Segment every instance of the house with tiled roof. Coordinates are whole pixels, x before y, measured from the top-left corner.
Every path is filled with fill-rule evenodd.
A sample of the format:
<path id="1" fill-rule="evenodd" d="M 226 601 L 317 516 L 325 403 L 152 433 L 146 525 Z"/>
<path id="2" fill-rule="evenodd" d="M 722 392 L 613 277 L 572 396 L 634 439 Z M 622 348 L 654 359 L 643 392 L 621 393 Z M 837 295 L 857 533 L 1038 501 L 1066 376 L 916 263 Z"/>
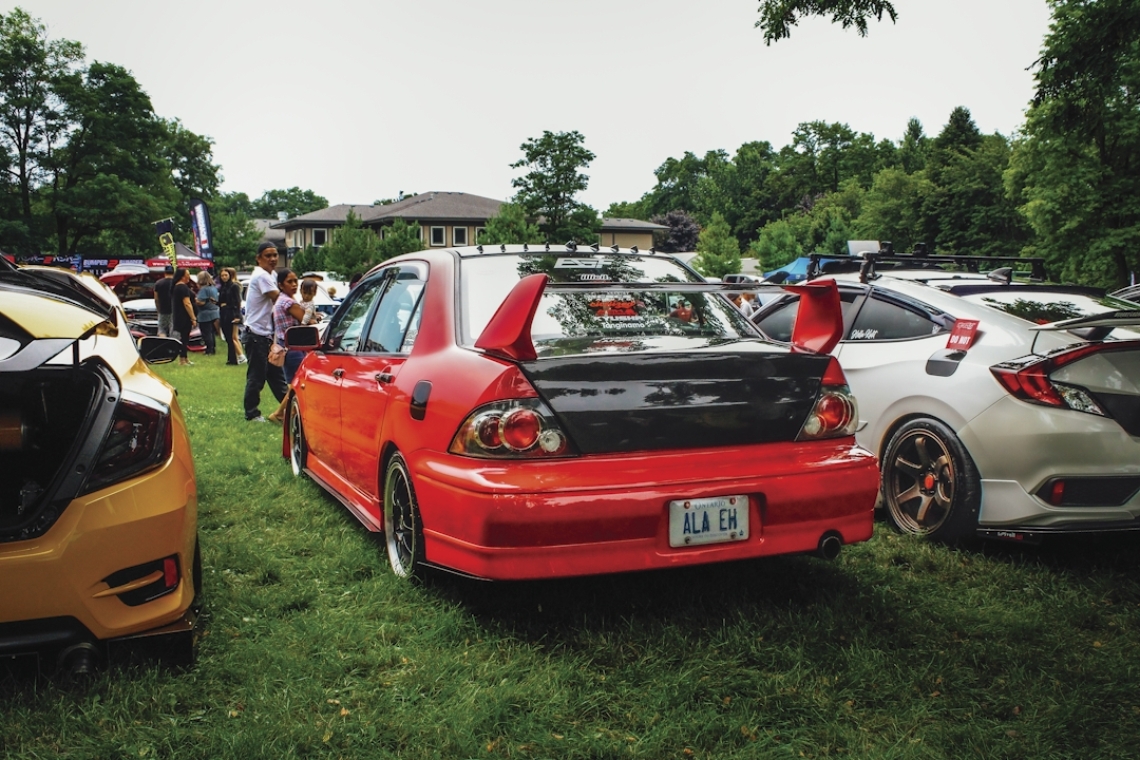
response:
<path id="1" fill-rule="evenodd" d="M 286 247 L 292 249 L 301 249 L 311 246 L 319 248 L 326 244 L 330 238 L 331 231 L 344 224 L 350 210 L 358 217 L 363 218 L 377 207 L 371 205 L 340 204 L 270 224 L 269 229 L 279 234 L 283 234 Z"/>
<path id="2" fill-rule="evenodd" d="M 360 219 L 363 226 L 374 230 L 380 237 L 398 219 L 419 226 L 425 247 L 439 247 L 476 245 L 488 219 L 498 214 L 503 201 L 466 193 L 450 191 L 433 191 L 410 196 L 382 205 L 364 205 L 340 204 L 272 224 L 271 229 L 284 235 L 287 248 L 321 247 L 329 241 L 333 230 L 345 223 L 350 210 Z M 653 232 L 668 230 L 665 226 L 633 219 L 602 218 L 599 242 L 605 246 L 638 247 L 645 250 L 653 246 Z"/>

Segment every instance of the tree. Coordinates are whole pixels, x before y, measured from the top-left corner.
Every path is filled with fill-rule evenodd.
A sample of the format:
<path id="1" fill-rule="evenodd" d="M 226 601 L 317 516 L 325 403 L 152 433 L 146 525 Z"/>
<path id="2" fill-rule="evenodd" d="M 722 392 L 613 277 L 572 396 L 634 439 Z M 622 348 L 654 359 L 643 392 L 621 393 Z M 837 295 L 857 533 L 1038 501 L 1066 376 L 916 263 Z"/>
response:
<path id="1" fill-rule="evenodd" d="M 292 267 L 296 272 L 301 273 L 309 271 L 324 271 L 328 269 L 324 252 L 324 247 L 308 246 L 294 253 L 292 261 Z"/>
<path id="2" fill-rule="evenodd" d="M 6 223 L 0 225 L 0 243 L 26 254 L 50 248 L 59 254 L 92 253 L 110 255 L 154 249 L 153 220 L 169 217 L 185 220 L 190 196 L 210 197 L 218 187 L 218 167 L 212 163 L 211 142 L 155 115 L 149 98 L 129 72 L 116 64 L 97 62 L 85 66 L 82 46 L 75 42 L 48 40 L 44 26 L 18 8 L 0 19 L 0 167 L 5 170 L 0 196 Z"/>
<path id="3" fill-rule="evenodd" d="M 911 174 L 925 168 L 930 140 L 925 134 L 921 122 L 917 119 L 912 117 L 908 122 L 906 131 L 900 143 L 897 154 L 898 162 L 906 174 Z"/>
<path id="4" fill-rule="evenodd" d="M 660 246 L 661 251 L 670 253 L 695 251 L 701 231 L 701 227 L 691 215 L 680 209 L 676 209 L 664 215 L 655 217 L 651 220 L 655 223 L 664 225 L 669 227 Z"/>
<path id="5" fill-rule="evenodd" d="M 62 107 L 55 90 L 57 83 L 74 71 L 85 55 L 80 43 L 66 40 L 48 41 L 45 26 L 17 7 L 8 16 L 0 16 L 0 144 L 5 154 L 5 170 L 13 185 L 20 223 L 9 228 L 7 244 L 16 243 L 24 253 L 38 251 L 38 235 L 32 209 L 34 192 L 44 177 L 43 163 L 50 154 L 48 147 L 65 129 Z"/>
<path id="6" fill-rule="evenodd" d="M 908 173 L 902 168 L 891 167 L 877 173 L 863 200 L 862 207 L 853 225 L 856 239 L 890 241 L 896 251 L 912 251 L 916 242 L 923 242 L 920 224 L 920 217 L 924 199 L 932 187 L 922 172 Z"/>
<path id="7" fill-rule="evenodd" d="M 895 23 L 898 15 L 889 0 L 762 0 L 759 12 L 761 17 L 754 26 L 763 29 L 765 44 L 769 45 L 776 40 L 790 37 L 791 27 L 797 24 L 801 17 L 830 15 L 833 23 L 841 23 L 844 29 L 855 26 L 861 36 L 867 36 L 867 21 L 873 16 L 880 21 L 885 13 Z"/>
<path id="8" fill-rule="evenodd" d="M 602 215 L 607 218 L 622 218 L 643 220 L 647 220 L 652 214 L 649 209 L 648 194 L 642 196 L 638 201 L 628 202 L 612 202 Z"/>
<path id="9" fill-rule="evenodd" d="M 765 270 L 775 269 L 793 261 L 802 255 L 804 250 L 796 230 L 788 220 L 781 219 L 770 223 L 760 230 L 758 237 L 749 247 L 749 252 L 757 259 L 760 266 Z"/>
<path id="10" fill-rule="evenodd" d="M 381 254 L 381 239 L 371 230 L 363 227 L 360 219 L 350 210 L 343 225 L 334 231 L 329 242 L 323 247 L 322 251 L 327 267 L 341 278 L 346 279 L 356 273 L 363 273 L 387 257 Z"/>
<path id="11" fill-rule="evenodd" d="M 384 229 L 383 238 L 380 242 L 379 247 L 380 256 L 377 263 L 401 254 L 419 251 L 424 248 L 420 224 L 409 223 L 402 219 L 396 219 L 392 224 Z"/>
<path id="12" fill-rule="evenodd" d="M 576 194 L 588 188 L 588 176 L 581 172 L 596 156 L 583 146 L 584 136 L 577 131 L 553 133 L 545 130 L 541 139 L 530 138 L 519 147 L 524 152 L 524 158 L 513 164 L 511 168 L 528 170 L 524 176 L 512 180 L 512 186 L 518 189 L 514 202 L 522 206 L 529 217 L 540 219 L 539 226 L 546 238 L 553 241 L 578 240 L 593 242 L 597 229 L 596 213 L 590 210 L 594 217 L 592 228 L 583 226 L 589 223 L 589 214 L 584 213 L 585 206 L 575 199 Z"/>
<path id="13" fill-rule="evenodd" d="M 329 207 L 327 199 L 311 191 L 295 186 L 287 189 L 268 190 L 251 203 L 251 213 L 254 218 L 271 219 L 276 218 L 280 212 L 285 212 L 291 218 Z"/>
<path id="14" fill-rule="evenodd" d="M 708 225 L 701 231 L 697 245 L 698 256 L 693 259 L 692 264 L 697 271 L 706 276 L 722 278 L 726 275 L 739 272 L 741 268 L 740 248 L 727 223 L 719 213 L 714 213 Z"/>
<path id="15" fill-rule="evenodd" d="M 61 103 L 61 113 L 68 128 L 65 139 L 48 142 L 49 153 L 41 163 L 47 179 L 37 193 L 56 240 L 55 251 L 62 255 L 91 250 L 94 242 L 102 232 L 118 232 L 142 245 L 153 238 L 153 220 L 167 216 L 184 215 L 170 165 L 163 154 L 170 147 L 164 124 L 154 115 L 150 100 L 130 73 L 116 65 L 94 62 L 84 71 L 61 77 L 54 86 Z"/>
<path id="16" fill-rule="evenodd" d="M 932 243 L 940 253 L 965 255 L 1017 256 L 1028 241 L 1029 229 L 1006 194 L 1003 177 L 1010 160 L 1010 142 L 1000 134 L 983 136 L 965 107 L 957 107 L 952 112 L 944 129 L 932 142 L 923 174 L 930 184 L 924 195 L 919 224 L 920 242 Z"/>
<path id="17" fill-rule="evenodd" d="M 1046 257 L 1053 278 L 1111 287 L 1125 285 L 1140 268 L 1140 4 L 1133 0 L 1050 0 L 1054 16 L 1035 75 L 1039 89 L 1028 113 L 1023 139 L 1015 146 L 1005 186 L 1036 233 L 1034 252 Z"/>
<path id="18" fill-rule="evenodd" d="M 484 229 L 479 238 L 479 244 L 495 245 L 504 244 L 543 243 L 544 238 L 540 228 L 528 220 L 524 209 L 519 204 L 507 202 L 501 205 L 498 214 L 488 219 Z"/>
<path id="19" fill-rule="evenodd" d="M 209 138 L 198 135 L 186 129 L 178 119 L 168 120 L 158 119 L 165 136 L 160 153 L 169 166 L 172 181 L 180 196 L 179 205 L 183 209 L 188 207 L 193 198 L 211 199 L 216 196 L 220 182 L 220 167 L 212 161 L 212 142 Z"/>
<path id="20" fill-rule="evenodd" d="M 245 196 L 239 193 L 228 196 L 224 195 L 215 203 L 211 203 L 211 222 L 213 237 L 213 246 L 216 253 L 216 264 L 223 266 L 245 267 L 252 265 L 256 259 L 256 248 L 260 240 L 260 232 L 248 214 L 242 209 L 232 210 L 232 205 L 225 200 L 233 195 Z"/>

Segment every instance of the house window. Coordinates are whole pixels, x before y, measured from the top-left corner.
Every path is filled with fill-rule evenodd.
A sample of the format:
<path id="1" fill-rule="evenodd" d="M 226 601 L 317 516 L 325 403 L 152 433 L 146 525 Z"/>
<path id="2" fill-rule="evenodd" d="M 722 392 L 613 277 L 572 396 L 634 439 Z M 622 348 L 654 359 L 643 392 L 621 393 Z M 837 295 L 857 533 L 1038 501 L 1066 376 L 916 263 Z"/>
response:
<path id="1" fill-rule="evenodd" d="M 312 243 L 313 247 L 318 248 L 324 246 L 327 242 L 328 229 L 312 229 Z"/>
<path id="2" fill-rule="evenodd" d="M 480 243 L 480 239 L 485 231 L 485 227 L 475 227 L 475 243 L 478 244 Z"/>
<path id="3" fill-rule="evenodd" d="M 458 246 L 464 246 L 468 245 L 467 236 L 468 231 L 466 227 L 453 227 L 453 245 Z"/>
<path id="4" fill-rule="evenodd" d="M 432 226 L 430 229 L 430 246 L 442 246 L 446 245 L 446 228 L 441 226 Z"/>

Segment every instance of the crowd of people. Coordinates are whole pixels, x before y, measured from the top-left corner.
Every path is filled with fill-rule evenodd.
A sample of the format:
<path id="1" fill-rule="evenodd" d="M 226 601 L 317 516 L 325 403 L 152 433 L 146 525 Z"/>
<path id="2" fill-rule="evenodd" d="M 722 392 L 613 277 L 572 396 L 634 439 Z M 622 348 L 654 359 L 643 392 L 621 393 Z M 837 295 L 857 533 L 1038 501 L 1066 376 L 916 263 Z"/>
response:
<path id="1" fill-rule="evenodd" d="M 197 326 L 203 342 L 205 355 L 215 355 L 218 337 L 227 345 L 227 365 L 246 365 L 246 384 L 243 399 L 244 416 L 247 421 L 283 421 L 288 385 L 301 362 L 303 352 L 285 349 L 285 332 L 292 326 L 318 323 L 323 317 L 316 307 L 317 282 L 311 279 L 302 280 L 289 268 L 278 269 L 279 253 L 273 243 L 265 242 L 258 247 L 255 267 L 248 282 L 244 316 L 242 310 L 242 290 L 235 268 L 227 267 L 219 270 L 217 283 L 208 271 L 198 273 L 196 293 L 190 288 L 191 278 L 188 270 L 169 266 L 154 287 L 154 298 L 158 315 L 158 335 L 181 341 L 179 363 L 189 366 L 188 345 L 191 332 Z M 267 383 L 279 405 L 268 417 L 260 412 L 260 396 Z M 279 363 L 269 360 L 276 344 L 284 353 L 284 361 Z"/>

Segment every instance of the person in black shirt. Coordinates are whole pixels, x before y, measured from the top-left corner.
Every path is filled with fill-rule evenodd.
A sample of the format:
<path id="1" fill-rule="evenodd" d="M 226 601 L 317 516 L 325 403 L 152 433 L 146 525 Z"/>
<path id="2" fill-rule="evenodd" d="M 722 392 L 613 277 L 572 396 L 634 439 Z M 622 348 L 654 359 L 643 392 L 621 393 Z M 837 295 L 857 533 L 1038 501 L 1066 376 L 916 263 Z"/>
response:
<path id="1" fill-rule="evenodd" d="M 245 360 L 238 334 L 238 329 L 241 319 L 241 287 L 237 279 L 236 270 L 230 266 L 220 270 L 219 300 L 221 333 L 228 346 L 227 357 L 227 364 L 235 365 Z"/>
<path id="2" fill-rule="evenodd" d="M 172 305 L 172 292 L 175 282 L 173 278 L 174 270 L 173 266 L 167 265 L 164 271 L 164 276 L 155 284 L 153 292 L 158 318 L 158 336 L 169 337 L 173 328 L 172 318 L 173 312 Z"/>
<path id="3" fill-rule="evenodd" d="M 189 285 L 190 278 L 188 270 L 179 268 L 172 279 L 175 283 L 172 294 L 173 308 L 173 336 L 181 341 L 180 363 L 184 365 L 192 364 L 187 357 L 187 346 L 191 331 L 196 323 L 196 318 L 193 305 L 193 295 Z"/>

